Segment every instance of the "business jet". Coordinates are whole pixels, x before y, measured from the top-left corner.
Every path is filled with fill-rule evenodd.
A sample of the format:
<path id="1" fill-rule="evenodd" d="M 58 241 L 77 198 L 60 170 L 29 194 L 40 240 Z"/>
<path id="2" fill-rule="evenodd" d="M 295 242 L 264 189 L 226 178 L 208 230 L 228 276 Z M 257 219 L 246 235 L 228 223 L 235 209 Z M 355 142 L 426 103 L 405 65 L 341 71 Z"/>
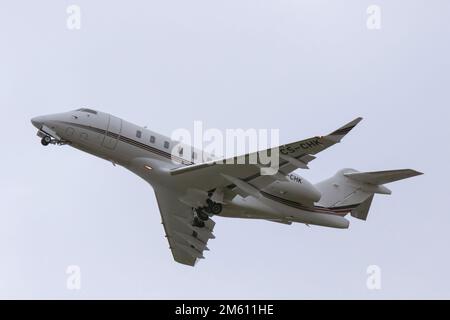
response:
<path id="1" fill-rule="evenodd" d="M 182 264 L 194 266 L 198 260 L 203 258 L 209 239 L 214 239 L 213 231 L 215 224 L 213 218 L 217 216 L 237 218 L 260 219 L 289 225 L 295 223 L 345 229 L 349 227 L 348 215 L 365 221 L 375 194 L 392 194 L 384 184 L 423 174 L 410 169 L 370 172 L 361 172 L 351 169 L 342 169 L 329 179 L 313 184 L 293 171 L 308 168 L 309 162 L 315 159 L 315 155 L 341 141 L 363 118 L 357 118 L 326 136 L 317 136 L 266 150 L 279 158 L 276 174 L 263 174 L 262 168 L 267 165 L 261 161 L 251 162 L 256 152 L 238 156 L 246 161 L 237 162 L 237 157 L 221 159 L 199 157 L 201 150 L 186 152 L 184 148 L 172 149 L 181 144 L 155 132 L 131 123 L 110 114 L 86 108 L 82 108 L 74 111 L 36 117 L 30 121 L 37 129 L 42 145 L 68 145 L 124 167 L 150 183 L 155 193 L 164 229 L 174 260 Z"/>

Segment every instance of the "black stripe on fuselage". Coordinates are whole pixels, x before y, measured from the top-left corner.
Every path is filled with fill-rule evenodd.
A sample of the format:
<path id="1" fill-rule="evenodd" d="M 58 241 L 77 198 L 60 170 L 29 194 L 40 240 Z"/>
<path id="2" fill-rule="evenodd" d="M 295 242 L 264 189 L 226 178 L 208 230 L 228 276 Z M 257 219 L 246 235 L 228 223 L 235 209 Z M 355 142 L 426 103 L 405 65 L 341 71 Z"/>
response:
<path id="1" fill-rule="evenodd" d="M 309 207 L 302 204 L 298 202 L 279 197 L 269 193 L 262 191 L 260 191 L 263 196 L 274 201 L 299 209 L 306 211 L 315 212 L 335 214 L 343 214 L 348 212 L 357 207 L 359 204 L 350 205 L 338 207 L 323 207 L 319 206 Z"/>
<path id="2" fill-rule="evenodd" d="M 140 142 L 135 140 L 116 133 L 111 132 L 98 128 L 75 123 L 68 122 L 64 122 L 65 124 L 75 126 L 101 134 L 106 135 L 111 138 L 119 140 L 123 142 L 145 150 L 171 160 L 174 160 L 180 163 L 188 165 L 194 163 L 192 162 L 173 155 L 170 153 Z"/>

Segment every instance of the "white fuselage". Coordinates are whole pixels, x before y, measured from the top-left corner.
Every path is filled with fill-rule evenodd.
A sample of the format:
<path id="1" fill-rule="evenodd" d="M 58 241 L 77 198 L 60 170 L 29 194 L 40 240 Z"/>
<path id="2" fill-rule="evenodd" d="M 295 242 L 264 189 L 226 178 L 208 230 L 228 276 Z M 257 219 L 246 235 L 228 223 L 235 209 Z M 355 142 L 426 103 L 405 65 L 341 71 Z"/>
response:
<path id="1" fill-rule="evenodd" d="M 172 169 L 206 160 L 212 160 L 207 155 L 202 157 L 201 151 L 190 149 L 190 152 L 183 152 L 179 149 L 172 148 L 177 142 L 157 133 L 109 114 L 88 109 L 81 109 L 75 111 L 33 118 L 32 123 L 41 131 L 73 147 L 104 159 L 124 167 L 141 177 L 154 186 L 167 188 L 182 197 L 187 185 L 180 185 L 177 178 L 167 173 Z M 312 184 L 305 179 L 295 174 L 289 174 L 287 182 L 277 181 L 261 191 L 267 196 L 260 200 L 251 196 L 244 198 L 238 195 L 228 201 L 219 216 L 261 219 L 266 219 L 281 222 L 287 222 L 291 221 L 340 228 L 348 228 L 348 220 L 341 215 L 313 205 L 320 199 L 321 195 Z"/>

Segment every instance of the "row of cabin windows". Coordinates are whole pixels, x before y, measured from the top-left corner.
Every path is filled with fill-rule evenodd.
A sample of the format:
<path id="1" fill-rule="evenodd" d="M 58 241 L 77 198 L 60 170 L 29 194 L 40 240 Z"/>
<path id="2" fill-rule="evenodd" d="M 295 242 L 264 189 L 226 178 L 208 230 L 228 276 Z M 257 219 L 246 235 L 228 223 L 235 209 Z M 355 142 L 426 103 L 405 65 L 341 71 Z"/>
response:
<path id="1" fill-rule="evenodd" d="M 138 130 L 136 132 L 136 137 L 138 138 L 142 138 L 142 131 Z M 155 143 L 156 140 L 155 136 L 152 135 L 150 138 L 150 143 Z M 169 143 L 170 142 L 166 141 L 164 143 L 164 148 L 169 148 Z"/>
<path id="2" fill-rule="evenodd" d="M 138 138 L 142 138 L 142 131 L 138 130 L 136 132 L 136 137 Z M 155 136 L 152 135 L 150 138 L 150 143 L 155 143 L 156 139 Z M 164 141 L 164 148 L 168 149 L 170 145 L 168 141 Z M 192 158 L 195 159 L 197 158 L 197 156 L 196 152 L 192 152 Z M 183 148 L 180 148 L 179 150 L 179 154 L 180 156 L 183 155 Z"/>
<path id="3" fill-rule="evenodd" d="M 138 130 L 136 132 L 136 137 L 138 138 L 142 138 L 142 131 Z M 155 136 L 152 135 L 150 138 L 150 143 L 155 143 L 156 139 Z M 166 140 L 165 142 L 164 145 L 167 149 L 169 145 L 169 144 Z"/>
<path id="4" fill-rule="evenodd" d="M 136 137 L 140 139 L 141 137 L 142 139 L 142 132 L 141 130 L 137 130 L 136 133 Z M 169 141 L 164 141 L 164 148 L 169 149 L 169 145 L 170 147 Z M 156 140 L 155 136 L 150 136 L 150 143 L 155 143 L 156 141 Z M 181 156 L 183 153 L 183 148 L 182 148 L 178 151 Z M 195 158 L 197 157 L 195 154 Z M 193 155 L 195 153 L 194 151 Z"/>

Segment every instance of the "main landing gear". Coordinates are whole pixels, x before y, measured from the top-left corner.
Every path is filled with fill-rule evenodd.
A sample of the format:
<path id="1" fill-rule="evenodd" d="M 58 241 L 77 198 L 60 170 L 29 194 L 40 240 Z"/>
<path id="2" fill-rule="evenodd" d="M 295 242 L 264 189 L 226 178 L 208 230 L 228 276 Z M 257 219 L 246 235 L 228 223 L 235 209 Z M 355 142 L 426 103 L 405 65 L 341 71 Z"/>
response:
<path id="1" fill-rule="evenodd" d="M 195 215 L 194 219 L 193 226 L 199 227 L 201 228 L 205 226 L 205 221 L 207 221 L 211 215 L 219 215 L 222 210 L 222 204 L 220 203 L 215 202 L 212 200 L 208 198 L 206 201 L 207 205 L 203 207 L 199 207 L 194 209 L 196 215 Z"/>
<path id="2" fill-rule="evenodd" d="M 203 208 L 208 214 L 217 215 L 222 211 L 222 204 L 220 203 L 214 202 L 213 200 L 209 199 L 206 200 L 207 204 L 207 206 Z"/>

